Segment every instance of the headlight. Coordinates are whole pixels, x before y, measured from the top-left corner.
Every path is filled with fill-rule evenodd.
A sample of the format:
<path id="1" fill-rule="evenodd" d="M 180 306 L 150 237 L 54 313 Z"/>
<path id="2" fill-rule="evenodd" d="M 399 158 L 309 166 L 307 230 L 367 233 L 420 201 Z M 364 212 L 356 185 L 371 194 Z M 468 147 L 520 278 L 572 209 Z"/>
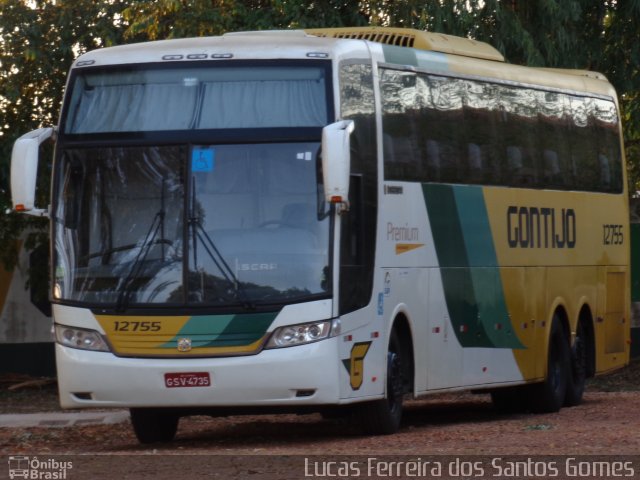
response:
<path id="1" fill-rule="evenodd" d="M 331 331 L 331 321 L 324 321 L 281 327 L 275 330 L 265 348 L 275 348 L 291 346 L 314 342 L 328 337 Z"/>
<path id="2" fill-rule="evenodd" d="M 64 346 L 77 349 L 108 352 L 110 349 L 98 331 L 83 329 L 55 324 L 55 334 L 57 342 Z"/>

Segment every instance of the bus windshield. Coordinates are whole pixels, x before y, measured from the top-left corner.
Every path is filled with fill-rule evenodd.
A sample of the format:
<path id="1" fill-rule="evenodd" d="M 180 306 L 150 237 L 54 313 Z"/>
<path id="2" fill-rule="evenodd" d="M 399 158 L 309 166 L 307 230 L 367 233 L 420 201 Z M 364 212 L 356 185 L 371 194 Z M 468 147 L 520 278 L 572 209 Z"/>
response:
<path id="1" fill-rule="evenodd" d="M 328 123 L 325 76 L 327 70 L 322 66 L 269 66 L 262 65 L 226 66 L 222 64 L 193 66 L 188 68 L 168 64 L 157 67 L 119 67 L 115 69 L 91 69 L 74 71 L 71 94 L 63 127 L 63 134 L 94 134 L 98 133 L 171 131 L 222 129 L 322 127 Z"/>
<path id="2" fill-rule="evenodd" d="M 211 305 L 217 306 L 289 303 L 328 293 L 329 225 L 322 201 L 322 187 L 318 179 L 318 143 L 290 143 L 286 144 L 143 146 L 97 148 L 69 147 L 62 150 L 56 174 L 57 187 L 53 213 L 55 265 L 54 297 L 58 300 L 119 307 L 138 304 Z"/>

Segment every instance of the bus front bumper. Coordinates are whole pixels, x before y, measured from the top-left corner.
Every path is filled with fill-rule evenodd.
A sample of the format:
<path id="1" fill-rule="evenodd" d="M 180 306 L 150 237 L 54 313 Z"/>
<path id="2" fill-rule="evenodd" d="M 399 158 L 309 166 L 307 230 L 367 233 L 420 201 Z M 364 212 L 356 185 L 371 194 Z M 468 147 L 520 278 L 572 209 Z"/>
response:
<path id="1" fill-rule="evenodd" d="M 73 349 L 56 344 L 56 355 L 60 401 L 62 408 L 149 407 L 287 407 L 340 404 L 340 374 L 336 337 L 314 343 L 286 348 L 264 350 L 257 355 L 216 358 L 124 358 L 108 353 Z M 210 386 L 194 386 L 168 387 L 165 381 L 165 374 L 209 373 Z"/>

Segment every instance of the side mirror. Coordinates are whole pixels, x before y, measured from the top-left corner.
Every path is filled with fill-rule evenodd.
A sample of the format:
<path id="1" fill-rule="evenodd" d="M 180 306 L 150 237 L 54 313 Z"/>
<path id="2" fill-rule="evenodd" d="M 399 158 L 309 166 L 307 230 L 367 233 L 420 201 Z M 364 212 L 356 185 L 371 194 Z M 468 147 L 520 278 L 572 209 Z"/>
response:
<path id="1" fill-rule="evenodd" d="M 335 204 L 342 204 L 348 207 L 349 182 L 350 178 L 350 134 L 353 132 L 355 125 L 352 120 L 342 120 L 329 125 L 323 128 L 322 139 L 322 162 L 323 178 L 325 193 L 325 198 L 327 202 Z"/>
<path id="2" fill-rule="evenodd" d="M 54 128 L 41 128 L 28 133 L 17 139 L 13 147 L 11 159 L 11 187 L 13 207 L 14 211 L 36 216 L 48 216 L 48 210 L 34 207 L 38 166 L 39 146 L 45 141 L 53 137 L 54 133 Z"/>

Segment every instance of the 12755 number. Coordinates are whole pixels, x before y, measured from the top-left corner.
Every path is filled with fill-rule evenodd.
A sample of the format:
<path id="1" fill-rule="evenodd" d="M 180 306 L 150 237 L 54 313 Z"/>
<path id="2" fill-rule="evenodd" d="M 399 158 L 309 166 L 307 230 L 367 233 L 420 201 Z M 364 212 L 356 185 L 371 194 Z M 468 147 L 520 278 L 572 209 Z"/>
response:
<path id="1" fill-rule="evenodd" d="M 117 332 L 157 332 L 161 330 L 161 322 L 157 321 L 116 321 L 113 329 Z"/>

